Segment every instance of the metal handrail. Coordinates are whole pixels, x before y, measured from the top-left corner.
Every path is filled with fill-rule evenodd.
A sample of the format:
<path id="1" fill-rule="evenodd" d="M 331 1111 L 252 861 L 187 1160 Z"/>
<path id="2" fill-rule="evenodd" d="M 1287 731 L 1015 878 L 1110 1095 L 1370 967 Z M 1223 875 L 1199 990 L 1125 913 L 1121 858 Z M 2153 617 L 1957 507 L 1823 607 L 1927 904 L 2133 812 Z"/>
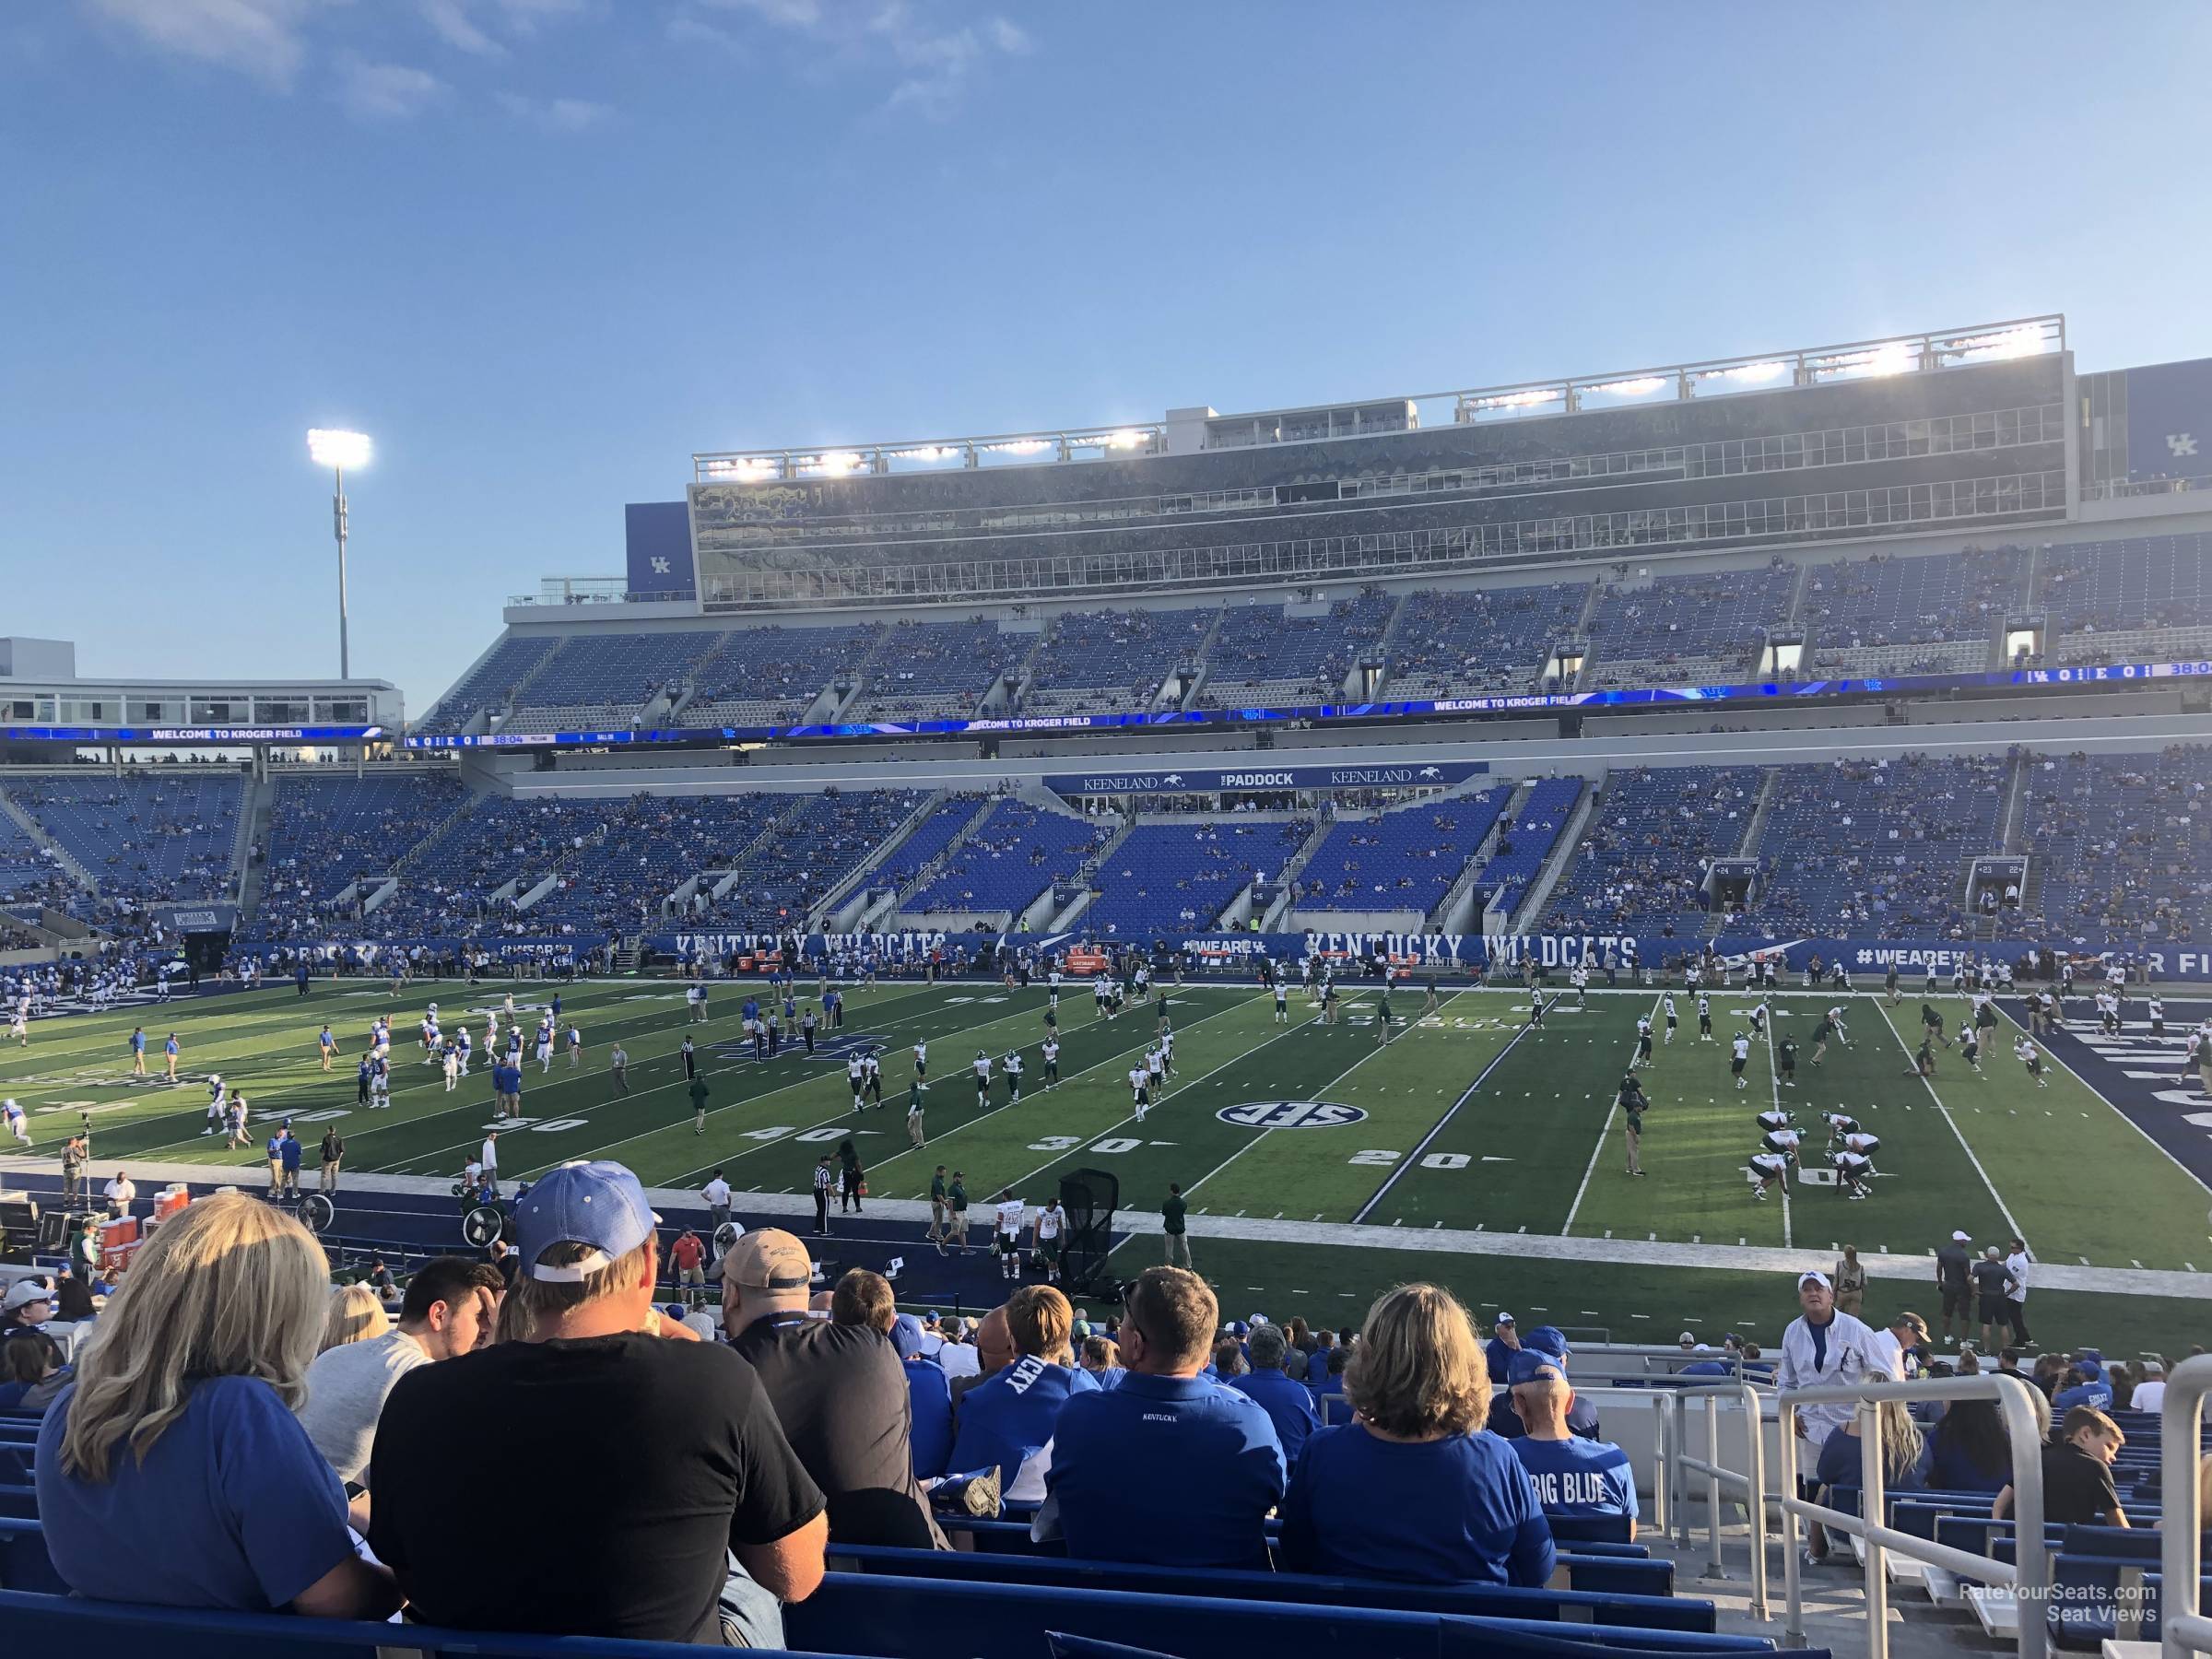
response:
<path id="1" fill-rule="evenodd" d="M 1767 1593 L 1764 1418 L 1760 1397 L 1754 1385 L 1739 1381 L 1702 1383 L 1650 1391 L 1657 1416 L 1658 1470 L 1654 1479 L 1654 1524 L 1664 1533 L 1672 1518 L 1677 1545 L 1688 1544 L 1688 1518 L 1680 1486 L 1684 1475 L 1702 1475 L 1707 1482 L 1707 1579 L 1723 1578 L 1721 1548 L 1722 1490 L 1724 1486 L 1742 1491 L 1751 1530 L 1749 1611 L 1762 1620 L 1771 1617 Z M 1719 1407 L 1723 1398 L 1738 1402 L 1745 1421 L 1747 1470 L 1740 1473 L 1719 1465 Z M 1704 1404 L 1706 1457 L 1690 1456 L 1679 1414 L 1685 1398 L 1701 1398 Z"/>
<path id="2" fill-rule="evenodd" d="M 2006 1373 L 1983 1373 L 1970 1377 L 1930 1378 L 1910 1382 L 1881 1382 L 1785 1391 L 1780 1396 L 1779 1503 L 1783 1513 L 1787 1637 L 1801 1645 L 1804 1637 L 1796 1523 L 1800 1516 L 1865 1542 L 1864 1606 L 1868 1627 L 1868 1659 L 1888 1659 L 1886 1550 L 2015 1589 L 2020 1659 L 2047 1659 L 2049 1643 L 2044 1613 L 2050 1598 L 2050 1565 L 2044 1537 L 2041 1457 L 2043 1439 L 2025 1379 Z M 2012 1457 L 2016 1562 L 2005 1562 L 1909 1535 L 1881 1524 L 1886 1484 L 1877 1406 L 1885 1401 L 1954 1400 L 1994 1400 L 2005 1417 Z M 1850 1515 L 1798 1497 L 1797 1411 L 1802 1406 L 1853 1404 L 1861 1416 L 1861 1514 Z M 2212 1362 L 2201 1373 L 2212 1388 Z"/>
<path id="3" fill-rule="evenodd" d="M 2166 1371 L 2161 1410 L 2160 1477 L 2162 1599 L 2161 1642 L 2165 1659 L 2182 1659 L 2184 1654 L 2212 1652 L 2212 1618 L 2203 1615 L 2200 1597 L 2201 1529 L 2206 1524 L 2197 1475 L 2204 1397 L 2212 1388 L 2212 1356 L 2198 1354 Z"/>

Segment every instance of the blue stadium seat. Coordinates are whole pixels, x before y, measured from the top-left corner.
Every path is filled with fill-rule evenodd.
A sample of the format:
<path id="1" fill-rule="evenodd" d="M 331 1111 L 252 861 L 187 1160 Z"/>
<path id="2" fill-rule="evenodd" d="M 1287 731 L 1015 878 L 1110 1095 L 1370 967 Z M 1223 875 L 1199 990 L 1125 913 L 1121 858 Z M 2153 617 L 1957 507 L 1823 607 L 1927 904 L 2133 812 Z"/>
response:
<path id="1" fill-rule="evenodd" d="M 1482 1584 L 1432 1585 L 1303 1573 L 1169 1567 L 993 1552 L 942 1552 L 831 1546 L 832 1559 L 863 1562 L 865 1576 L 956 1581 L 968 1583 L 1135 1593 L 1156 1596 L 1241 1598 L 1259 1602 L 1477 1615 L 1700 1631 L 1715 1629 L 1712 1603 L 1671 1595 L 1672 1562 L 1610 1558 L 1566 1559 L 1576 1583 L 1572 1589 L 1528 1588 Z"/>
<path id="2" fill-rule="evenodd" d="M 36 1520 L 10 1515 L 0 1516 L 0 1590 L 54 1595 L 68 1594 L 68 1587 L 53 1566 L 44 1543 L 42 1530 Z"/>
<path id="3" fill-rule="evenodd" d="M 1035 1652 L 1048 1630 L 1105 1630 L 1127 1645 L 1192 1659 L 1293 1646 L 1350 1659 L 1428 1659 L 1446 1653 L 1482 1653 L 1484 1633 L 1581 1634 L 1593 1643 L 1677 1653 L 1771 1652 L 1762 1640 L 1715 1635 L 1710 1602 L 1566 1596 L 1560 1592 L 1488 1590 L 1496 1613 L 1481 1618 L 1251 1600 L 1217 1596 L 835 1573 L 808 1602 L 785 1609 L 786 1640 L 800 1650 L 879 1656 L 883 1659 L 958 1659 Z"/>

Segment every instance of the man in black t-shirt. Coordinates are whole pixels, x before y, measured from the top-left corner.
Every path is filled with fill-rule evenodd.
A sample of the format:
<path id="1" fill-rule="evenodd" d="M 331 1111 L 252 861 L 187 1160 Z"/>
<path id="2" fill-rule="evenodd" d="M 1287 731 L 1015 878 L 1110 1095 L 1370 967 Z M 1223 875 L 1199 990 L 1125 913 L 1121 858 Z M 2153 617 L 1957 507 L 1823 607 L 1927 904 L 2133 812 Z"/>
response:
<path id="1" fill-rule="evenodd" d="M 2042 1447 L 2041 1459 L 2045 1522 L 2049 1524 L 2096 1524 L 2126 1527 L 2130 1524 L 2118 1500 L 2111 1466 L 2125 1437 L 2110 1417 L 2091 1406 L 2071 1407 L 2060 1421 L 2053 1441 Z M 1993 1502 L 1993 1517 L 2003 1521 L 2011 1512 L 2015 1489 L 2008 1483 Z"/>
<path id="2" fill-rule="evenodd" d="M 901 1359 L 878 1329 L 815 1320 L 807 1313 L 813 1268 L 808 1251 L 798 1238 L 782 1230 L 763 1228 L 743 1235 L 724 1259 L 723 1324 L 733 1348 L 753 1366 L 796 1456 L 827 1496 L 830 1538 L 839 1544 L 948 1549 L 912 1474 L 910 1395 Z"/>
<path id="3" fill-rule="evenodd" d="M 653 1312 L 658 1253 L 654 1217 L 633 1173 L 604 1160 L 557 1167 L 516 1204 L 523 1277 L 510 1296 L 523 1320 L 519 1338 L 408 1373 L 388 1396 L 371 1458 L 376 1491 L 371 1547 L 394 1571 L 423 1622 L 453 1628 L 763 1647 L 784 1646 L 780 1602 L 806 1598 L 821 1581 L 828 1532 L 823 1495 L 795 1455 L 754 1371 L 736 1356 Z M 501 1512 L 523 1518 L 524 1543 L 487 1570 L 483 1510 L 467 1500 L 471 1471 L 496 1470 Z"/>
<path id="4" fill-rule="evenodd" d="M 1956 1315 L 1960 1335 L 1971 1335 L 1972 1323 L 1969 1300 L 1971 1256 L 1968 1247 L 1971 1241 L 1966 1232 L 1955 1230 L 1948 1243 L 1936 1251 L 1936 1279 L 1940 1294 L 1944 1343 L 1947 1347 L 1955 1344 L 1951 1323 Z"/>

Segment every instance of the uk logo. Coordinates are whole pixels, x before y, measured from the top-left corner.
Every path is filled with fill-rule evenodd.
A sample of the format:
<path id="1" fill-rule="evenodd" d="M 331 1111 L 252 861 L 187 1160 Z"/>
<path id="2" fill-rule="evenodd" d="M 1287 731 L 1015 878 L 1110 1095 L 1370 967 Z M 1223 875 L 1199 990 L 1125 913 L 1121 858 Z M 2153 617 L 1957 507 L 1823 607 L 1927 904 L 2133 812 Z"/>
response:
<path id="1" fill-rule="evenodd" d="M 2194 457 L 2199 453 L 2198 441 L 2193 433 L 2168 434 L 2165 441 L 2172 457 L 2177 459 Z"/>
<path id="2" fill-rule="evenodd" d="M 671 573 L 671 562 L 668 558 L 656 556 L 651 559 L 651 568 L 654 574 L 665 575 Z"/>

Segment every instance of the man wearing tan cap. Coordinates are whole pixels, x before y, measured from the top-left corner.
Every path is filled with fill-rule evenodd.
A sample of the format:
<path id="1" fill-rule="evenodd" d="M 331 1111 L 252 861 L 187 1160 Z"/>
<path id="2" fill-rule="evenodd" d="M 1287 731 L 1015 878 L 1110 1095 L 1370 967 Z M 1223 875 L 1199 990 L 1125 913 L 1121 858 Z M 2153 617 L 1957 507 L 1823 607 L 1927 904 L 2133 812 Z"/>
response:
<path id="1" fill-rule="evenodd" d="M 904 1370 L 892 1344 L 877 1329 L 810 1318 L 808 1309 L 814 1269 L 806 1245 L 782 1229 L 759 1229 L 741 1236 L 723 1260 L 723 1321 L 731 1347 L 752 1365 L 800 1462 L 827 1496 L 831 1543 L 947 1549 L 912 1474 L 911 1402 Z"/>

